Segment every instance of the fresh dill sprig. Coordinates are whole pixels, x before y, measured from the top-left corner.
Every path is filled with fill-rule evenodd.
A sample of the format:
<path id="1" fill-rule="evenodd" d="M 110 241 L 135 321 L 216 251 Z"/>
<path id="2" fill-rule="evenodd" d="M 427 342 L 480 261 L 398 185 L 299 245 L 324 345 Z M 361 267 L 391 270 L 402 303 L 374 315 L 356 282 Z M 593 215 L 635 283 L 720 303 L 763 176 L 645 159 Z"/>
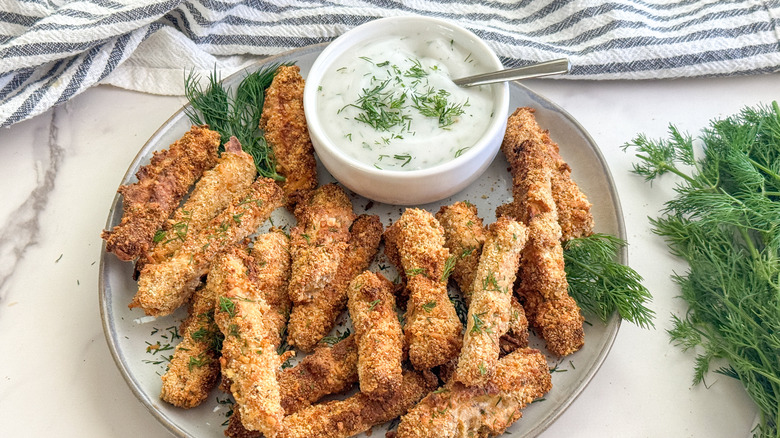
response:
<path id="1" fill-rule="evenodd" d="M 673 328 L 668 331 L 672 342 L 685 350 L 695 349 L 694 383 L 702 383 L 713 359 L 725 359 L 729 363 L 714 372 L 739 379 L 762 413 L 754 436 L 763 438 L 780 437 L 780 106 L 774 101 L 771 106 L 748 108 L 729 118 L 713 121 L 699 138 L 702 144 L 700 158 L 694 160 L 694 143 L 690 137 L 682 135 L 672 126 L 670 140 L 650 140 L 641 136 L 625 146 L 636 150 L 639 161 L 634 171 L 650 181 L 665 173 L 675 174 L 682 180 L 675 189 L 676 196 L 666 204 L 661 217 L 651 220 L 655 233 L 664 238 L 673 254 L 685 260 L 689 266 L 687 273 L 673 275 L 689 308 L 684 316 L 672 315 Z"/>
<path id="2" fill-rule="evenodd" d="M 564 244 L 564 256 L 566 275 L 571 295 L 583 309 L 595 313 L 602 321 L 606 321 L 615 311 L 624 319 L 644 328 L 654 327 L 654 312 L 645 306 L 653 297 L 641 283 L 642 277 L 631 268 L 617 262 L 618 251 L 626 244 L 620 238 L 604 234 L 594 234 L 590 236 L 572 239 Z"/>
<path id="3" fill-rule="evenodd" d="M 265 91 L 270 85 L 280 64 L 272 64 L 249 74 L 239 83 L 234 94 L 229 88 L 225 88 L 215 70 L 208 77 L 209 86 L 204 90 L 200 84 L 200 77 L 192 71 L 185 78 L 185 94 L 192 108 L 187 108 L 186 113 L 192 123 L 199 125 L 206 124 L 221 135 L 221 144 L 226 143 L 231 136 L 235 136 L 241 144 L 244 151 L 253 157 L 258 173 L 263 176 L 283 180 L 282 176 L 276 173 L 273 154 L 259 128 L 259 122 L 262 112 Z M 224 150 L 220 145 L 220 153 Z"/>
<path id="4" fill-rule="evenodd" d="M 462 104 L 451 103 L 448 98 L 451 94 L 442 88 L 435 92 L 431 87 L 424 93 L 412 94 L 413 108 L 417 109 L 423 116 L 434 118 L 438 120 L 438 124 L 440 128 L 445 128 L 454 124 L 457 117 L 465 113 L 464 106 L 469 106 L 468 101 Z"/>

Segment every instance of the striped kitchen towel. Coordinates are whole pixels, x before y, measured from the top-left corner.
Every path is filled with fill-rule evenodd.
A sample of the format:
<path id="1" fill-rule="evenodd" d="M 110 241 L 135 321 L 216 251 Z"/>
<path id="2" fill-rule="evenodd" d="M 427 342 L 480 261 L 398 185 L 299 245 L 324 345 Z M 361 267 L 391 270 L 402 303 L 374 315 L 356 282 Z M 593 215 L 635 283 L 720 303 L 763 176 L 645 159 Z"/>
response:
<path id="1" fill-rule="evenodd" d="M 182 94 L 184 70 L 207 74 L 215 69 L 224 77 L 262 56 L 275 54 L 297 47 L 329 41 L 349 29 L 377 17 L 417 14 L 441 17 L 462 24 L 488 41 L 509 67 L 567 56 L 573 65 L 569 79 L 641 79 L 771 73 L 780 71 L 780 0 L 495 0 L 482 2 L 437 0 L 244 0 L 6 0 L 0 2 L 0 126 L 7 126 L 38 114 L 69 99 L 94 84 L 106 83 L 151 93 Z"/>

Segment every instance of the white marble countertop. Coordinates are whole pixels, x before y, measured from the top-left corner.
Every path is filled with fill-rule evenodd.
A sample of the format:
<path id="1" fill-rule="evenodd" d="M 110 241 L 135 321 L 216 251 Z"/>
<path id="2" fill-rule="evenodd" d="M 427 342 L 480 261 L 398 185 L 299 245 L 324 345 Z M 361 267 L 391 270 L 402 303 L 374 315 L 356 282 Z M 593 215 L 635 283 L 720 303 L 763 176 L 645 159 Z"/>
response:
<path id="1" fill-rule="evenodd" d="M 134 156 L 152 133 L 185 102 L 183 98 L 147 95 L 99 85 L 45 114 L 0 131 L 0 307 L 0 435 L 39 437 L 166 437 L 169 432 L 138 402 L 122 378 L 108 350 L 98 310 L 98 269 L 101 247 L 100 234 L 118 184 Z M 528 81 L 526 85 L 562 106 L 586 128 L 600 147 L 608 163 L 624 209 L 631 266 L 641 274 L 654 297 L 651 307 L 657 313 L 656 330 L 644 330 L 624 322 L 603 366 L 583 393 L 541 437 L 747 437 L 756 411 L 738 382 L 719 375 L 707 376 L 707 385 L 691 386 L 694 354 L 682 352 L 669 343 L 670 314 L 684 310 L 670 274 L 685 267 L 666 252 L 663 241 L 651 233 L 647 218 L 657 216 L 663 201 L 671 196 L 674 180 L 665 180 L 651 187 L 629 171 L 634 159 L 619 148 L 641 131 L 655 138 L 665 136 L 669 121 L 694 134 L 711 119 L 729 116 L 745 106 L 780 98 L 780 74 L 766 76 L 635 82 Z"/>

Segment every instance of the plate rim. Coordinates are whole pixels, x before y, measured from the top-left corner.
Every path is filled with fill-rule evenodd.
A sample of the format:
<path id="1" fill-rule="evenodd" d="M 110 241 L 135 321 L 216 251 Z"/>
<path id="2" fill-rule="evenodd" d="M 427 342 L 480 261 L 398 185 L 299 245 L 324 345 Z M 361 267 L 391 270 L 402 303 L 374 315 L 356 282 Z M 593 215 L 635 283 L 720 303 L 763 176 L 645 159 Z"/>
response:
<path id="1" fill-rule="evenodd" d="M 196 438 L 156 407 L 160 400 L 153 400 L 146 394 L 125 363 L 112 326 L 114 316 L 109 310 L 113 300 L 113 295 L 109 293 L 111 288 L 107 281 L 106 266 L 106 241 L 102 239 L 98 275 L 98 291 L 100 318 L 109 351 L 123 378 L 135 396 L 160 423 L 171 433 L 181 438 Z M 511 81 L 510 86 L 510 97 L 517 87 L 538 104 L 563 116 L 586 140 L 600 165 L 603 176 L 606 180 L 610 197 L 615 209 L 615 223 L 618 237 L 627 242 L 623 210 L 610 169 L 601 149 L 589 133 L 571 114 L 556 103 L 517 81 Z M 605 324 L 614 328 L 606 332 L 606 337 L 602 340 L 604 346 L 595 358 L 594 365 L 577 383 L 572 393 L 565 398 L 555 413 L 547 418 L 535 427 L 527 430 L 523 437 L 529 438 L 536 437 L 553 424 L 571 405 L 581 394 L 603 365 L 613 346 L 623 320 L 614 311 Z M 186 116 L 186 110 L 191 104 L 186 103 L 160 125 L 139 150 L 129 165 L 119 185 L 127 185 L 136 173 L 132 169 L 138 169 L 140 162 L 147 158 L 155 139 L 163 134 L 171 124 Z M 221 82 L 234 80 L 238 77 L 256 69 L 261 66 L 321 51 L 330 43 L 325 42 L 298 48 L 260 59 L 221 80 Z M 121 195 L 116 193 L 111 204 L 104 229 L 111 229 L 113 213 L 121 203 Z M 628 252 L 625 244 L 618 253 L 620 263 L 628 266 Z"/>

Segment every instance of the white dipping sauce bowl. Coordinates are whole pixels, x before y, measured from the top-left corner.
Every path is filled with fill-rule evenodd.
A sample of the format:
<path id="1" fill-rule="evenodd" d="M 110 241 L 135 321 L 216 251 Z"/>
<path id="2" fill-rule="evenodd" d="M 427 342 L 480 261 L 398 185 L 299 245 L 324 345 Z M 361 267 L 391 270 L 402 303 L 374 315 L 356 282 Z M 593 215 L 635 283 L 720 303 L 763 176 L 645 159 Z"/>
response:
<path id="1" fill-rule="evenodd" d="M 414 16 L 403 16 L 378 19 L 361 25 L 345 33 L 328 45 L 318 57 L 307 75 L 304 93 L 304 110 L 312 143 L 321 162 L 336 180 L 359 195 L 383 203 L 402 205 L 418 205 L 437 201 L 449 197 L 471 184 L 490 166 L 500 147 L 505 132 L 509 106 L 509 87 L 507 83 L 492 84 L 493 104 L 492 116 L 484 134 L 460 156 L 428 168 L 416 170 L 383 170 L 357 160 L 340 149 L 339 144 L 348 140 L 341 138 L 335 139 L 327 136 L 324 126 L 337 115 L 321 116 L 318 110 L 319 88 L 325 75 L 332 74 L 337 67 L 333 64 L 343 55 L 356 50 L 367 42 L 393 34 L 415 35 L 414 38 L 441 37 L 456 41 L 478 61 L 480 66 L 468 75 L 504 69 L 502 63 L 490 47 L 475 34 L 455 24 L 439 19 Z"/>

